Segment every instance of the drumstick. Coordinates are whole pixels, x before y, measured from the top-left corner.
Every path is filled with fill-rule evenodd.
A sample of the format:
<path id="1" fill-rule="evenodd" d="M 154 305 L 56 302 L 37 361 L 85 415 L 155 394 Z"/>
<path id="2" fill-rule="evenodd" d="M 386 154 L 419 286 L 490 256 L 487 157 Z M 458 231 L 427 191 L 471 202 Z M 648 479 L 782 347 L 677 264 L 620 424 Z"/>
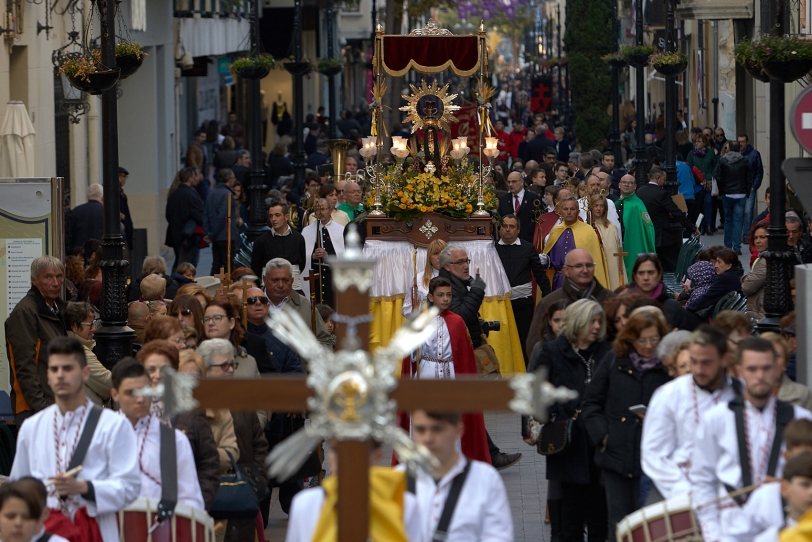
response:
<path id="1" fill-rule="evenodd" d="M 763 481 L 762 483 L 753 484 L 725 495 L 724 495 L 706 503 L 699 505 L 695 508 L 698 510 L 711 505 L 717 504 L 729 498 L 732 499 L 739 496 L 753 491 L 763 485 Z"/>
<path id="2" fill-rule="evenodd" d="M 59 476 L 66 476 L 73 477 L 79 474 L 83 468 L 81 464 L 78 466 L 65 472 Z M 46 485 L 50 485 L 56 482 L 56 478 L 51 478 L 47 480 Z"/>

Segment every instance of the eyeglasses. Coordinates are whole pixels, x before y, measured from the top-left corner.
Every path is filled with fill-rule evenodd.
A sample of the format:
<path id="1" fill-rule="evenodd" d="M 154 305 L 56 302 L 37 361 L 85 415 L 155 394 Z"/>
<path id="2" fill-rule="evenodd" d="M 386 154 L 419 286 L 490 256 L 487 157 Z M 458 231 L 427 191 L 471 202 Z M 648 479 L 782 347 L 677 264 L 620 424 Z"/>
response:
<path id="1" fill-rule="evenodd" d="M 94 329 L 99 329 L 101 326 L 101 320 L 99 319 L 95 319 L 91 322 L 82 322 L 78 325 L 91 327 Z"/>
<path id="2" fill-rule="evenodd" d="M 266 297 L 262 296 L 251 296 L 246 299 L 247 304 L 249 305 L 253 305 L 257 303 L 258 302 L 262 304 L 263 305 L 265 305 L 269 304 L 269 300 Z"/>
<path id="3" fill-rule="evenodd" d="M 208 367 L 219 368 L 223 371 L 227 371 L 230 368 L 234 370 L 238 369 L 239 363 L 234 360 L 230 360 L 220 364 L 213 364 Z"/>
<path id="4" fill-rule="evenodd" d="M 580 263 L 573 265 L 565 264 L 564 263 L 565 267 L 569 267 L 574 269 L 577 270 L 589 269 L 593 269 L 596 265 L 595 263 Z"/>
<path id="5" fill-rule="evenodd" d="M 641 338 L 634 341 L 636 345 L 643 347 L 647 345 L 656 346 L 660 341 L 660 337 L 656 336 L 655 337 L 651 337 L 647 339 Z"/>
<path id="6" fill-rule="evenodd" d="M 180 337 L 172 338 L 168 339 L 177 344 L 183 344 L 185 347 L 186 341 L 186 339 L 182 336 Z"/>
<path id="7" fill-rule="evenodd" d="M 175 312 L 169 313 L 169 316 L 174 317 L 176 317 L 180 315 L 184 316 L 188 316 L 192 314 L 192 310 L 190 309 L 183 309 L 177 312 Z"/>
<path id="8" fill-rule="evenodd" d="M 466 264 L 470 264 L 470 259 L 466 259 L 461 259 L 454 262 L 450 262 L 450 265 L 457 265 Z"/>
<path id="9" fill-rule="evenodd" d="M 206 316 L 202 318 L 202 322 L 203 324 L 207 324 L 212 321 L 216 323 L 220 323 L 222 320 L 227 318 L 227 316 L 225 315 L 214 315 L 212 316 Z"/>

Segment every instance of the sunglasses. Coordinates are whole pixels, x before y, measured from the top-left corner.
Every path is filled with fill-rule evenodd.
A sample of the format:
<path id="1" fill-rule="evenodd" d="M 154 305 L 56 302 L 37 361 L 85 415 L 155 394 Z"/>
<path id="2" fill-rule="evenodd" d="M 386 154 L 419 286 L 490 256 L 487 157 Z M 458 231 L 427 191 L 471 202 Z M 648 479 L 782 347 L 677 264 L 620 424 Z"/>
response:
<path id="1" fill-rule="evenodd" d="M 190 309 L 183 309 L 177 312 L 175 312 L 169 313 L 169 316 L 174 317 L 176 317 L 180 315 L 184 316 L 188 316 L 192 314 L 192 310 Z"/>
<path id="2" fill-rule="evenodd" d="M 266 305 L 269 304 L 269 300 L 266 297 L 262 296 L 251 296 L 246 299 L 247 304 L 249 305 L 253 305 L 257 303 L 259 301 L 262 305 Z"/>

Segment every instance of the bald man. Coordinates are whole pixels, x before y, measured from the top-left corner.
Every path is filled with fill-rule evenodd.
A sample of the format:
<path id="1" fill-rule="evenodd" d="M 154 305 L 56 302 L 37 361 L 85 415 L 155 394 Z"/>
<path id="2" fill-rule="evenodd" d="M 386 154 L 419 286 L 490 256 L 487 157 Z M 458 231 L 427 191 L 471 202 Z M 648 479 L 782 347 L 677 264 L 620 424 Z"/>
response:
<path id="1" fill-rule="evenodd" d="M 526 347 L 528 352 L 532 353 L 534 346 L 543 340 L 540 332 L 542 318 L 550 306 L 559 301 L 565 301 L 569 304 L 583 298 L 592 299 L 602 304 L 605 300 L 615 297 L 615 293 L 603 287 L 595 278 L 595 263 L 591 254 L 587 250 L 575 248 L 567 253 L 562 270 L 565 279 L 562 287 L 545 296 L 540 303 L 536 306 L 528 335 Z"/>
<path id="2" fill-rule="evenodd" d="M 135 344 L 143 344 L 146 323 L 151 319 L 151 314 L 148 306 L 144 302 L 136 301 L 130 304 L 128 308 L 128 326 L 132 328 L 136 333 Z"/>
<path id="3" fill-rule="evenodd" d="M 632 283 L 632 270 L 638 254 L 649 253 L 654 253 L 656 249 L 654 227 L 644 203 L 636 194 L 636 181 L 633 175 L 628 174 L 623 176 L 619 182 L 620 197 L 617 201 L 616 206 L 621 225 L 622 235 L 622 244 L 627 255 L 623 257 L 628 276 L 629 283 Z"/>
<path id="4" fill-rule="evenodd" d="M 347 182 L 344 187 L 344 202 L 338 205 L 338 209 L 343 211 L 347 214 L 351 221 L 354 221 L 363 210 L 362 200 L 363 196 L 361 187 L 356 182 Z"/>

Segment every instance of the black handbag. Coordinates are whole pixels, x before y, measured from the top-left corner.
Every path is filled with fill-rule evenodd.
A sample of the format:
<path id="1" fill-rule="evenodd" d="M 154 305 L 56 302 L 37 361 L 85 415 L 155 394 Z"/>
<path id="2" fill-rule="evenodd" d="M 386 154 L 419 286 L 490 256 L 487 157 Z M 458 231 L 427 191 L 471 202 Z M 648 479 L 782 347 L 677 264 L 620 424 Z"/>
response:
<path id="1" fill-rule="evenodd" d="M 236 463 L 231 453 L 226 451 L 231 462 L 233 471 L 221 476 L 220 484 L 215 496 L 215 500 L 209 511 L 209 515 L 215 519 L 255 518 L 259 510 L 259 499 L 253 483 L 241 466 Z"/>
<path id="2" fill-rule="evenodd" d="M 274 413 L 265 428 L 265 435 L 269 443 L 269 452 L 277 445 L 297 431 L 303 428 L 305 424 L 305 417 L 299 414 Z M 319 475 L 322 470 L 322 462 L 319 457 L 317 451 L 321 446 L 320 442 L 318 447 L 310 451 L 306 460 L 296 473 L 289 477 L 288 480 L 298 480 Z M 287 480 L 272 479 L 269 484 L 270 487 L 275 487 L 280 485 Z"/>
<path id="3" fill-rule="evenodd" d="M 577 409 L 572 417 L 563 420 L 551 422 L 543 425 L 536 444 L 538 453 L 545 456 L 561 454 L 567 450 L 572 438 L 572 426 L 576 422 L 581 410 Z"/>

